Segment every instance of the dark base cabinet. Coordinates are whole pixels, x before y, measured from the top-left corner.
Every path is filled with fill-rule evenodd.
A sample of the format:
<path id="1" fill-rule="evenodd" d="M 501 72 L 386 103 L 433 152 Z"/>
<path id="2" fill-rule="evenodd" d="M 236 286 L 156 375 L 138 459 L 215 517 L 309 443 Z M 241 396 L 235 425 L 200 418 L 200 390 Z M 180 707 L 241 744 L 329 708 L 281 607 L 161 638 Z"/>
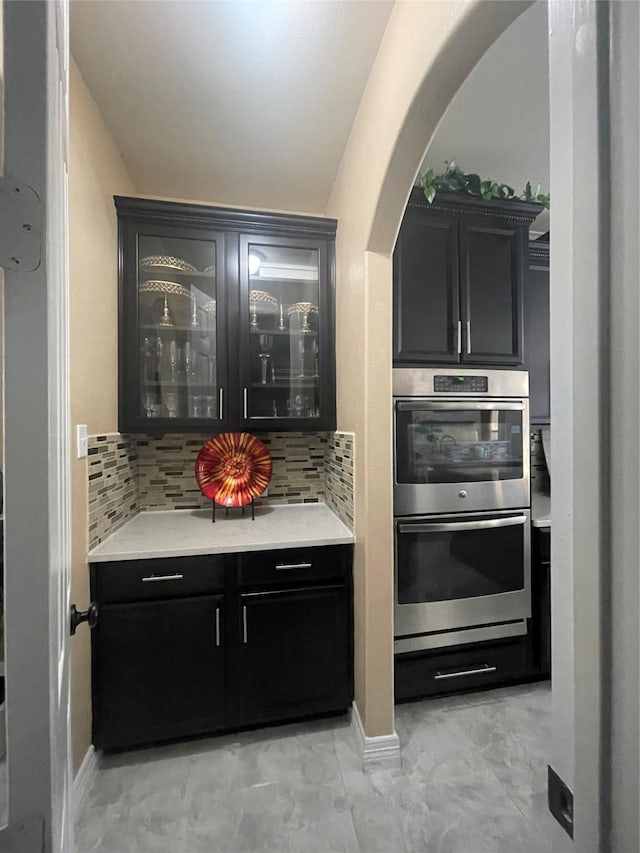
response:
<path id="1" fill-rule="evenodd" d="M 118 749 L 178 738 L 347 710 L 353 700 L 352 546 L 346 545 L 235 555 L 132 561 L 91 565 L 91 594 L 99 609 L 98 624 L 92 634 L 93 743 L 100 749 Z"/>
<path id="2" fill-rule="evenodd" d="M 399 702 L 420 698 L 481 689 L 530 679 L 528 644 L 527 637 L 518 637 L 513 639 L 470 644 L 424 652 L 402 654 L 395 657 L 395 700 Z"/>
<path id="3" fill-rule="evenodd" d="M 534 528 L 532 540 L 532 597 L 533 601 L 532 624 L 532 648 L 533 666 L 542 675 L 549 676 L 551 672 L 551 600 L 550 577 L 550 528 Z"/>
<path id="4" fill-rule="evenodd" d="M 124 746 L 220 729 L 225 726 L 225 669 L 224 652 L 212 629 L 219 621 L 223 605 L 223 596 L 205 596 L 197 598 L 112 605 L 100 609 L 100 621 L 95 633 L 96 655 L 94 722 L 95 745 L 99 747 Z"/>
<path id="5" fill-rule="evenodd" d="M 311 713 L 345 709 L 351 702 L 350 677 L 350 663 L 344 652 L 350 648 L 347 595 L 343 585 L 333 586 L 242 594 L 241 601 L 245 629 L 241 654 L 240 705 L 240 723 L 244 725 L 289 718 Z M 274 662 L 278 670 L 274 674 Z"/>

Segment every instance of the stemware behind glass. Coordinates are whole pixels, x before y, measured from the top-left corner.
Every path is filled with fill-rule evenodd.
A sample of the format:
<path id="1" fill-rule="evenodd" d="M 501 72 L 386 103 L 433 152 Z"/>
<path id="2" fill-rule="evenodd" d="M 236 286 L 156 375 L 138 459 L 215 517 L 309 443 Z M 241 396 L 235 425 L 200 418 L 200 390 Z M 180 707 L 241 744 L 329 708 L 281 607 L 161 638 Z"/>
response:
<path id="1" fill-rule="evenodd" d="M 145 410 L 147 417 L 154 417 L 156 414 L 156 407 L 155 394 L 151 392 L 145 392 L 143 396 L 143 406 Z"/>
<path id="2" fill-rule="evenodd" d="M 176 417 L 177 399 L 177 394 L 174 392 L 165 392 L 164 398 L 164 402 L 167 409 L 168 417 L 172 418 Z"/>

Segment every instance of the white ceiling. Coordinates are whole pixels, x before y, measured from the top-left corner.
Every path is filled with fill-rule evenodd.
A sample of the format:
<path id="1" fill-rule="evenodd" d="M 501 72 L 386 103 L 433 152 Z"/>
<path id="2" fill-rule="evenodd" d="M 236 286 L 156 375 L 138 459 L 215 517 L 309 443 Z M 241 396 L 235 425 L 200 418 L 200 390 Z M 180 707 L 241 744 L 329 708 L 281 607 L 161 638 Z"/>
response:
<path id="1" fill-rule="evenodd" d="M 140 192 L 146 194 L 284 210 L 324 212 L 348 136 L 393 3 L 376 0 L 304 0 L 203 0 L 122 0 L 77 0 L 71 3 L 71 50 Z"/>
<path id="2" fill-rule="evenodd" d="M 534 190 L 539 182 L 545 192 L 549 192 L 549 73 L 547 3 L 539 0 L 509 27 L 482 58 L 459 90 L 442 120 L 427 152 L 420 174 L 430 167 L 443 172 L 444 161 L 454 158 L 465 172 L 476 172 L 483 178 L 509 184 L 520 194 L 527 180 L 531 180 Z M 548 230 L 548 214 L 544 213 L 535 224 L 536 230 Z"/>

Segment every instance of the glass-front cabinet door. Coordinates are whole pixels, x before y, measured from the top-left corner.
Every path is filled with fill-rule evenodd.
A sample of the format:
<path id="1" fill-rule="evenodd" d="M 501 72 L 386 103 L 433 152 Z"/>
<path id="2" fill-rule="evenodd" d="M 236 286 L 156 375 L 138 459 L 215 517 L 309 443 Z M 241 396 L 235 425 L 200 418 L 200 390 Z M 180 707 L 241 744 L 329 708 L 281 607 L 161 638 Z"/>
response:
<path id="1" fill-rule="evenodd" d="M 277 421 L 300 422 L 302 428 L 320 424 L 327 416 L 327 401 L 333 393 L 333 370 L 328 361 L 328 349 L 332 344 L 328 281 L 326 243 L 294 239 L 244 236 L 240 238 L 240 332 L 241 336 L 240 373 L 242 384 L 242 420 L 245 428 L 263 426 L 273 429 Z"/>
<path id="2" fill-rule="evenodd" d="M 128 426 L 147 427 L 151 433 L 163 427 L 172 432 L 181 426 L 224 424 L 227 382 L 225 289 L 222 284 L 224 265 L 224 236 L 208 231 L 197 235 L 190 229 L 143 226 L 131 234 L 126 244 L 129 250 L 123 261 L 125 265 L 125 280 L 131 283 L 123 292 L 124 310 L 121 319 L 126 327 L 120 364 L 126 375 L 121 377 L 121 415 Z"/>
<path id="3" fill-rule="evenodd" d="M 119 430 L 124 433 L 213 433 L 244 430 L 268 431 L 331 430 L 336 428 L 333 285 L 336 220 L 267 213 L 146 199 L 115 197 L 119 228 Z"/>

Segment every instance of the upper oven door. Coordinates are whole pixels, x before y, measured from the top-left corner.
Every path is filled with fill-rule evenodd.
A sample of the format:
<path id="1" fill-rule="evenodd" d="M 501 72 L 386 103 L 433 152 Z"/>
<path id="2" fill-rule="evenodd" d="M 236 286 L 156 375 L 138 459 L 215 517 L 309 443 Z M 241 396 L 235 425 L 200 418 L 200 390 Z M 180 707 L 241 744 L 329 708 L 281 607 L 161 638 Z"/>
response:
<path id="1" fill-rule="evenodd" d="M 394 398 L 394 516 L 418 514 L 469 511 L 527 507 L 529 503 L 529 400 L 447 400 L 420 398 Z"/>

